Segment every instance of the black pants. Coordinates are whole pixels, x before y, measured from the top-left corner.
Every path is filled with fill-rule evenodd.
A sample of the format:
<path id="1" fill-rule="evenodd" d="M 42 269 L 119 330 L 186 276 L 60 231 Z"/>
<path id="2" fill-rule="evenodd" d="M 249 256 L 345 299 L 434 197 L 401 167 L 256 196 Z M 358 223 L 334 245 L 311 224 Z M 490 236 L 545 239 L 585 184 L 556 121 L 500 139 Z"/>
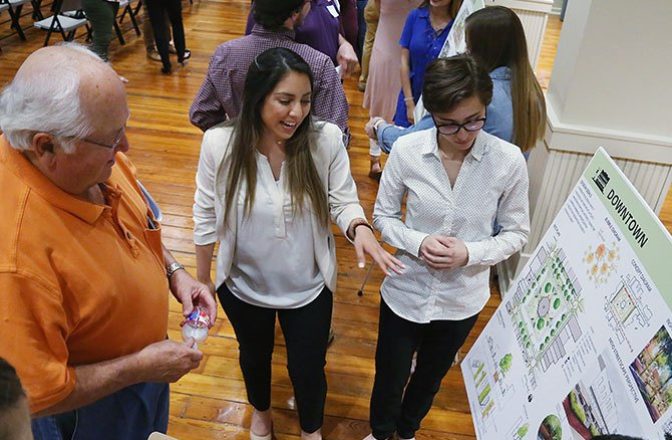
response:
<path id="1" fill-rule="evenodd" d="M 322 427 L 327 387 L 325 372 L 327 344 L 332 312 L 333 294 L 325 287 L 316 299 L 307 305 L 296 309 L 275 309 L 259 307 L 243 302 L 232 294 L 224 283 L 217 290 L 218 296 L 225 312 L 234 329 L 239 345 L 239 361 L 244 378 L 249 402 L 259 411 L 264 411 L 270 408 L 271 400 L 271 362 L 274 345 L 275 321 L 277 314 L 285 339 L 286 344 L 289 375 L 293 385 L 301 429 L 309 434 L 316 431 Z"/>
<path id="2" fill-rule="evenodd" d="M 183 61 L 186 47 L 184 29 L 182 19 L 182 11 L 181 0 L 145 0 L 147 9 L 152 26 L 158 51 L 165 69 L 170 69 L 171 65 L 169 57 L 169 48 L 170 32 L 166 25 L 165 15 L 167 15 L 172 28 L 173 38 L 178 57 L 179 62 Z"/>
<path id="3" fill-rule="evenodd" d="M 395 314 L 381 297 L 378 340 L 376 354 L 376 372 L 370 407 L 370 421 L 373 435 L 378 440 L 382 440 L 392 436 L 395 431 L 401 438 L 408 439 L 413 438 L 422 420 L 430 410 L 435 395 L 438 391 L 441 383 L 453 362 L 455 355 L 475 323 L 478 315 L 459 321 L 435 321 L 425 324 L 419 324 L 404 319 Z M 415 372 L 408 381 L 413 354 L 417 351 L 417 362 Z"/>

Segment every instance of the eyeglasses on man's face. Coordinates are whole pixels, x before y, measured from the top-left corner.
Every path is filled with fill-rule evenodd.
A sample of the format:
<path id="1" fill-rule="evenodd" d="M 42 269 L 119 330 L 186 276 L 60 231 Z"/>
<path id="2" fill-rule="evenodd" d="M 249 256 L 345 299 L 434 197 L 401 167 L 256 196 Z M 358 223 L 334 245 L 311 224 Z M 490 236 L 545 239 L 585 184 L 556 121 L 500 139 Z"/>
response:
<path id="1" fill-rule="evenodd" d="M 455 122 L 441 123 L 432 117 L 438 132 L 444 135 L 454 135 L 458 133 L 462 129 L 468 132 L 474 132 L 482 129 L 486 121 L 486 117 L 483 117 L 467 121 L 461 124 Z"/>
<path id="2" fill-rule="evenodd" d="M 86 138 L 80 138 L 71 136 L 65 138 L 73 139 L 92 144 L 97 146 L 114 150 L 119 146 L 125 136 L 126 132 L 126 127 L 122 127 L 114 138 L 113 142 L 109 144 L 96 141 Z"/>

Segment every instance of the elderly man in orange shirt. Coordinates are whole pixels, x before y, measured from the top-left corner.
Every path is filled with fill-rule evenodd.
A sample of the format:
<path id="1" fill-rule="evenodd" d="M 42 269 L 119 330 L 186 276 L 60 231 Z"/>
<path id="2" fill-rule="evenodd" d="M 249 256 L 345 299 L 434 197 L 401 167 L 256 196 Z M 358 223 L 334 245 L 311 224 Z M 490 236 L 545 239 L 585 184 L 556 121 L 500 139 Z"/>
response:
<path id="1" fill-rule="evenodd" d="M 35 439 L 70 439 L 75 428 L 79 439 L 145 439 L 153 431 L 166 431 L 168 414 L 168 385 L 199 365 L 203 354 L 190 344 L 167 340 L 168 290 L 182 303 L 185 316 L 197 305 L 205 309 L 214 324 L 217 306 L 208 287 L 194 280 L 162 244 L 160 226 L 149 205 L 151 199 L 136 180 L 134 167 L 124 154 L 130 148 L 125 133 L 129 112 L 123 83 L 108 65 L 82 46 L 72 45 L 43 48 L 30 55 L 0 96 L 0 186 L 3 192 L 0 202 L 0 354 L 15 366 L 28 395 Z"/>

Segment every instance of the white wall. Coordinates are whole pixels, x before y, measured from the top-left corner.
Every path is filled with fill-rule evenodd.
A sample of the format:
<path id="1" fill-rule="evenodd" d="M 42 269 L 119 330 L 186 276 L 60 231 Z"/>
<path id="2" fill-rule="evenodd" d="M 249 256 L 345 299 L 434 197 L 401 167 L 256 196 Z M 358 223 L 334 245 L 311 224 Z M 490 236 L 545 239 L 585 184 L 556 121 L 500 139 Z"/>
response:
<path id="1" fill-rule="evenodd" d="M 568 6 L 566 19 L 562 31 L 548 93 L 548 98 L 559 120 L 566 124 L 666 138 L 672 138 L 672 30 L 672 0 L 649 0 L 640 3 L 629 0 L 571 0 Z"/>

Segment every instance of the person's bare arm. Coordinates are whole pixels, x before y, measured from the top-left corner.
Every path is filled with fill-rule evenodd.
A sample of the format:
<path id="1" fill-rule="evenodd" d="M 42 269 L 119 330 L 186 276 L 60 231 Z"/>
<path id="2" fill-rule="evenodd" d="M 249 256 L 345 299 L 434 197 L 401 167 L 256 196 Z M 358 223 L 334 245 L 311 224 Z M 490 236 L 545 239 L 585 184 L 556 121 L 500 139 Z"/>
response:
<path id="1" fill-rule="evenodd" d="M 216 243 L 205 245 L 196 245 L 195 248 L 197 272 L 196 273 L 197 279 L 208 286 L 213 293 L 215 289 L 215 287 L 211 277 L 211 265 Z"/>
<path id="2" fill-rule="evenodd" d="M 415 109 L 410 79 L 410 53 L 408 49 L 402 47 L 401 53 L 400 76 L 403 94 L 406 107 L 408 120 L 412 123 L 414 122 L 413 113 Z"/>
<path id="3" fill-rule="evenodd" d="M 184 268 L 176 271 L 170 276 L 169 281 L 170 290 L 183 307 L 183 314 L 186 318 L 192 311 L 194 306 L 198 306 L 205 310 L 209 317 L 210 321 L 210 326 L 214 325 L 217 313 L 217 307 L 214 294 L 214 288 L 212 284 L 205 284 L 196 280 Z M 169 250 L 163 245 L 163 252 L 165 263 L 167 267 L 171 264 L 176 261 Z"/>
<path id="4" fill-rule="evenodd" d="M 75 388 L 65 399 L 33 415 L 33 417 L 39 417 L 57 414 L 73 410 L 85 406 L 122 389 L 137 383 L 146 382 L 174 382 L 187 373 L 198 366 L 202 357 L 202 352 L 192 348 L 193 340 L 182 343 L 166 340 L 149 345 L 139 352 L 110 360 L 88 365 L 76 366 L 75 371 L 76 377 Z"/>

